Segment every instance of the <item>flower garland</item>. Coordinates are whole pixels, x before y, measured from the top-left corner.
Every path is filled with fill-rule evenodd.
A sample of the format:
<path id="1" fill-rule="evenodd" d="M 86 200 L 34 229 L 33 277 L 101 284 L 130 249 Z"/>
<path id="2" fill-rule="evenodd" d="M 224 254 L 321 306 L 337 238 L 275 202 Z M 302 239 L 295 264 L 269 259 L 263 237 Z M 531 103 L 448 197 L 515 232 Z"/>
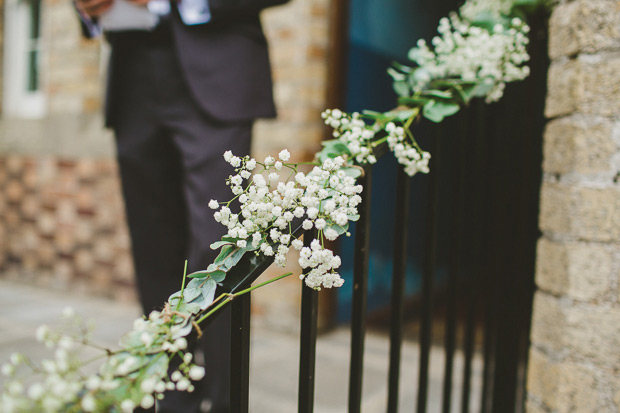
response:
<path id="1" fill-rule="evenodd" d="M 414 65 L 410 66 L 396 64 L 387 71 L 393 79 L 394 89 L 398 96 L 399 108 L 383 113 L 370 111 L 348 114 L 338 109 L 328 110 L 323 113 L 324 122 L 334 129 L 334 140 L 323 142 L 324 148 L 318 155 L 322 159 L 337 156 L 352 158 L 359 165 L 376 163 L 374 149 L 385 141 L 409 176 L 429 172 L 430 154 L 420 148 L 411 130 L 411 125 L 421 117 L 436 123 L 442 122 L 444 118 L 455 114 L 477 97 L 484 98 L 489 104 L 502 98 L 506 83 L 523 80 L 529 73 L 527 48 L 529 28 L 522 18 L 529 10 L 545 4 L 546 0 L 468 0 L 458 12 L 440 20 L 438 30 L 439 35 L 432 38 L 430 47 L 422 38 L 409 52 L 408 56 Z"/>
<path id="2" fill-rule="evenodd" d="M 290 153 L 284 149 L 277 158 L 267 157 L 263 162 L 226 152 L 223 157 L 235 170 L 226 182 L 234 196 L 229 202 L 209 201 L 216 220 L 227 227 L 227 235 L 210 247 L 221 250 L 215 261 L 204 270 L 184 276 L 181 290 L 171 296 L 163 308 L 135 321 L 133 329 L 119 340 L 120 349 L 114 351 L 92 344 L 90 329 L 72 309 L 63 313 L 63 329 L 55 331 L 43 326 L 37 330 L 37 340 L 54 350 L 54 359 L 35 364 L 26 355 L 14 354 L 0 370 L 8 379 L 0 396 L 0 412 L 131 412 L 137 407 L 150 408 L 170 390 L 194 391 L 194 383 L 205 375 L 205 367 L 197 365 L 188 349 L 189 333 L 202 334 L 200 324 L 235 298 L 292 274 L 288 273 L 241 291 L 215 296 L 217 287 L 246 254 L 273 258 L 275 264 L 284 268 L 290 248 L 299 251 L 298 264 L 307 271 L 300 276 L 308 287 L 316 289 L 340 287 L 344 281 L 337 272 L 342 260 L 324 245 L 348 232 L 349 223 L 358 219 L 357 211 L 363 188 L 355 182 L 362 172 L 358 166 L 376 163 L 375 148 L 385 141 L 407 174 L 428 173 L 430 154 L 420 148 L 410 128 L 421 116 L 436 123 L 454 114 L 478 96 L 490 103 L 501 98 L 506 83 L 522 80 L 528 75 L 527 36 L 529 29 L 522 19 L 528 9 L 542 5 L 546 0 L 468 0 L 459 11 L 440 21 L 437 35 L 431 42 L 432 48 L 422 40 L 408 53 L 413 66 L 396 65 L 389 70 L 399 97 L 397 109 L 383 113 L 367 111 L 349 114 L 338 109 L 326 110 L 322 115 L 325 123 L 333 128 L 334 139 L 324 142 L 311 171 L 304 174 L 302 164 L 290 163 Z M 317 235 L 306 247 L 292 229 L 300 225 L 305 230 L 315 229 Z M 80 358 L 80 350 L 85 347 L 95 348 L 101 356 L 85 361 Z M 81 371 L 89 362 L 103 360 L 97 373 L 88 375 Z M 19 374 L 28 371 L 41 378 L 27 386 Z"/>

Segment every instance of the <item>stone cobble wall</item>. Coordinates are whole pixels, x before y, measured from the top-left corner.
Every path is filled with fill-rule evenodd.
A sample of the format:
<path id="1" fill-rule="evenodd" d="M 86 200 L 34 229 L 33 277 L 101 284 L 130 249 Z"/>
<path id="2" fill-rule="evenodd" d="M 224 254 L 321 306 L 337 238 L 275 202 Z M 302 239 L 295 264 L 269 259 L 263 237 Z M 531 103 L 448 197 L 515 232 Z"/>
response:
<path id="1" fill-rule="evenodd" d="M 122 223 L 124 218 L 116 165 L 111 160 L 71 159 L 61 159 L 53 157 L 10 156 L 0 156 L 0 191 L 3 195 L 0 199 L 0 267 L 5 278 L 11 279 L 49 288 L 102 294 L 121 299 L 134 298 L 133 289 L 120 287 L 131 285 L 133 271 L 129 251 L 130 241 Z"/>
<path id="2" fill-rule="evenodd" d="M 544 141 L 543 179 L 539 223 L 543 235 L 538 243 L 536 281 L 538 290 L 535 296 L 528 377 L 528 412 L 620 412 L 620 74 L 620 2 L 612 0 L 575 0 L 559 2 L 554 8 L 550 21 L 549 53 L 552 61 L 549 73 L 546 115 L 549 119 Z"/>

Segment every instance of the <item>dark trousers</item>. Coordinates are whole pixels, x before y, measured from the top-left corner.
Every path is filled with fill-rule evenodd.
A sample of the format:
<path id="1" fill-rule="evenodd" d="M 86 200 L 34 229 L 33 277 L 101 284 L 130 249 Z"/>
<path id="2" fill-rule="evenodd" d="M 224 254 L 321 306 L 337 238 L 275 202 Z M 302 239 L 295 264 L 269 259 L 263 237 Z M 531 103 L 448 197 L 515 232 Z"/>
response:
<path id="1" fill-rule="evenodd" d="M 210 199 L 229 200 L 232 195 L 224 183 L 233 170 L 223 159 L 223 152 L 231 149 L 235 155 L 249 154 L 252 122 L 237 124 L 219 122 L 206 116 L 194 102 L 178 65 L 172 42 L 159 45 L 132 45 L 125 50 L 114 50 L 117 67 L 116 71 L 113 114 L 119 164 L 140 300 L 145 313 L 162 307 L 169 295 L 180 289 L 184 262 L 188 259 L 188 272 L 204 269 L 217 255 L 209 246 L 223 235 L 225 228 L 213 220 L 213 212 L 207 205 Z M 170 392 L 158 406 L 158 412 L 198 413 L 201 405 L 212 405 L 211 412 L 229 412 L 230 314 L 227 310 L 211 323 L 198 343 L 195 351 L 204 353 L 206 373 L 205 381 L 197 385 L 194 393 Z"/>

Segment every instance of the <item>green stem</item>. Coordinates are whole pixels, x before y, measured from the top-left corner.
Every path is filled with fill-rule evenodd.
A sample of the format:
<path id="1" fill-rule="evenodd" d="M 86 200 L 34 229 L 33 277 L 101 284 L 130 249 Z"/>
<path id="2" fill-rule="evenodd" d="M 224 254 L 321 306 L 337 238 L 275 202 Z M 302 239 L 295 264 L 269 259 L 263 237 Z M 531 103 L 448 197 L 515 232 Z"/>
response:
<path id="1" fill-rule="evenodd" d="M 213 304 L 227 296 L 227 300 L 220 303 L 214 308 L 197 320 L 198 324 L 202 323 L 207 318 L 229 302 L 235 298 L 277 281 L 293 274 L 294 273 L 290 272 L 264 282 L 240 291 L 232 294 L 228 293 L 225 293 L 219 296 L 212 304 Z"/>
<path id="2" fill-rule="evenodd" d="M 182 281 L 181 294 L 176 306 L 175 310 L 178 310 L 179 307 L 184 298 L 184 292 L 186 280 L 187 270 L 188 260 L 185 260 L 185 263 L 183 277 Z"/>

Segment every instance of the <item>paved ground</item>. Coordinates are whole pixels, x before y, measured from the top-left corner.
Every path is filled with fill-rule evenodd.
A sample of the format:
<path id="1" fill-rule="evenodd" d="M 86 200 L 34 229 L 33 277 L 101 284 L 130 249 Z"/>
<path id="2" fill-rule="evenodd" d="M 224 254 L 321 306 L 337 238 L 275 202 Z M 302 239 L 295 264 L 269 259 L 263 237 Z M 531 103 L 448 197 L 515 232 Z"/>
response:
<path id="1" fill-rule="evenodd" d="M 62 311 L 67 305 L 74 308 L 86 319 L 96 324 L 95 337 L 98 343 L 114 346 L 120 336 L 131 328 L 132 322 L 140 313 L 136 306 L 90 297 L 76 296 L 33 288 L 0 281 L 0 364 L 7 360 L 12 352 L 18 351 L 30 354 L 40 359 L 46 357 L 46 350 L 37 344 L 34 338 L 36 328 L 41 324 L 52 324 L 59 319 Z M 257 327 L 252 331 L 251 398 L 251 413 L 292 413 L 296 411 L 297 376 L 298 368 L 298 335 L 271 330 L 265 327 Z M 334 413 L 347 412 L 347 383 L 349 359 L 349 330 L 342 328 L 320 336 L 317 346 L 316 396 L 315 413 Z M 366 341 L 363 412 L 376 413 L 385 411 L 388 350 L 389 343 L 385 336 L 369 333 Z M 401 411 L 414 411 L 417 376 L 418 348 L 417 343 L 405 342 L 403 348 L 403 364 L 401 380 Z M 429 412 L 439 412 L 443 365 L 443 354 L 439 348 L 434 348 L 431 353 Z M 480 387 L 480 361 L 477 357 L 474 364 L 475 372 L 473 384 L 476 390 Z M 458 353 L 455 362 L 457 371 L 463 360 Z M 460 399 L 459 391 L 454 392 L 455 401 Z M 457 377 L 456 389 L 460 388 Z M 476 406 L 472 406 L 472 411 L 477 411 Z"/>

